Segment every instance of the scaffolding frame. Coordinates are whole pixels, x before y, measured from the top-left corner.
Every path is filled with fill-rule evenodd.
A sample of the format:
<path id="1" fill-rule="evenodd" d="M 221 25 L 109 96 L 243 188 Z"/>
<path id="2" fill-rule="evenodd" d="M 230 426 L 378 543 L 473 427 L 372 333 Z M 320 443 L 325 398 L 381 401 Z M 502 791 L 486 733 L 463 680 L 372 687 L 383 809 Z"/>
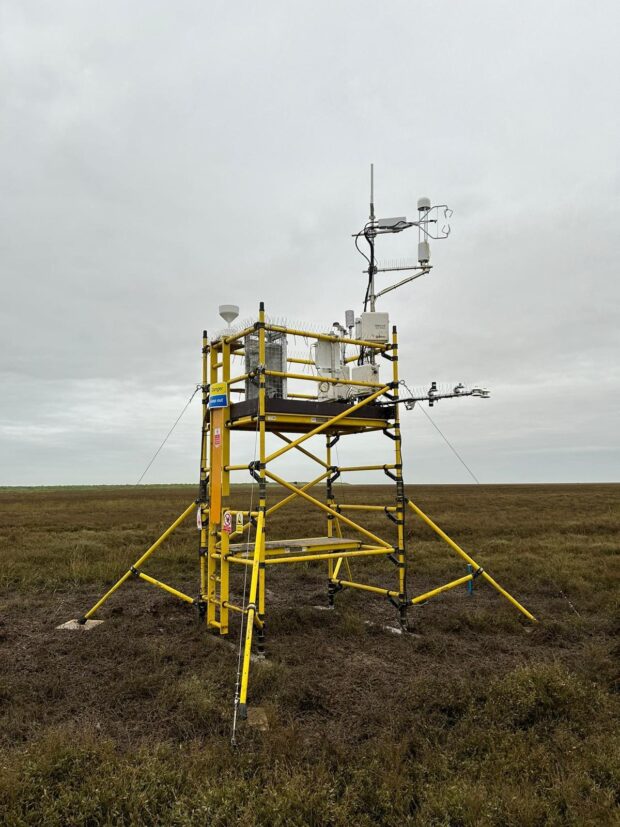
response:
<path id="1" fill-rule="evenodd" d="M 318 561 L 326 564 L 328 605 L 333 607 L 336 593 L 345 588 L 383 596 L 395 606 L 403 629 L 408 629 L 407 608 L 462 585 L 470 588 L 479 575 L 533 623 L 535 618 L 404 494 L 399 398 L 398 335 L 394 325 L 388 342 L 367 341 L 335 334 L 319 333 L 268 323 L 262 301 L 254 325 L 210 341 L 205 330 L 202 342 L 202 414 L 199 494 L 185 510 L 79 621 L 85 624 L 132 575 L 195 607 L 208 628 L 221 635 L 229 634 L 230 611 L 242 614 L 243 656 L 237 699 L 239 717 L 246 717 L 250 667 L 254 632 L 259 656 L 265 653 L 266 573 L 270 566 Z M 391 381 L 374 383 L 267 369 L 265 355 L 266 336 L 269 332 L 353 346 L 386 360 L 391 367 Z M 423 521 L 467 564 L 468 574 L 413 597 L 408 594 L 405 514 L 408 509 Z M 199 529 L 199 597 L 192 597 L 146 574 L 142 569 L 147 560 L 196 509 Z M 301 400 L 291 404 L 283 400 L 271 413 L 266 388 L 268 376 L 306 381 L 348 384 L 365 394 L 351 403 L 339 403 L 337 413 L 325 403 L 317 403 L 314 394 L 289 393 L 288 399 Z M 326 514 L 326 536 L 267 541 L 269 518 L 277 511 L 299 498 Z M 394 499 L 387 505 L 337 503 L 333 484 L 342 473 L 381 471 L 394 482 Z M 383 465 L 335 466 L 332 450 L 342 435 L 378 432 L 388 437 L 393 449 L 393 461 Z M 352 579 L 348 560 L 368 557 L 386 557 L 396 570 L 395 588 L 389 589 Z M 243 526 L 231 528 L 229 503 L 231 473 L 248 472 L 259 490 L 256 509 L 233 510 L 243 516 Z M 319 476 L 302 485 L 291 482 L 271 471 L 274 461 L 295 449 L 320 466 Z M 230 464 L 232 433 L 252 430 L 257 436 L 258 456 L 242 466 Z M 350 514 L 381 511 L 396 527 L 396 543 L 387 541 L 358 523 Z M 258 366 L 250 372 L 232 376 L 232 356 L 244 356 L 243 341 L 248 335 L 258 336 Z M 251 570 L 249 593 L 241 606 L 230 600 L 230 565 Z M 236 386 L 249 380 L 259 384 L 254 410 L 237 415 L 230 394 L 245 392 Z M 210 388 L 223 383 L 227 391 L 227 407 L 210 408 Z M 267 481 L 289 492 L 284 498 L 267 508 Z M 325 437 L 324 458 L 303 444 L 317 435 Z M 268 454 L 267 433 L 272 433 L 285 444 Z M 310 492 L 321 483 L 325 483 L 325 503 Z M 289 357 L 287 364 L 315 365 L 313 361 Z M 343 536 L 343 525 L 360 535 L 359 540 Z M 343 564 L 349 571 L 348 579 L 341 576 Z"/>

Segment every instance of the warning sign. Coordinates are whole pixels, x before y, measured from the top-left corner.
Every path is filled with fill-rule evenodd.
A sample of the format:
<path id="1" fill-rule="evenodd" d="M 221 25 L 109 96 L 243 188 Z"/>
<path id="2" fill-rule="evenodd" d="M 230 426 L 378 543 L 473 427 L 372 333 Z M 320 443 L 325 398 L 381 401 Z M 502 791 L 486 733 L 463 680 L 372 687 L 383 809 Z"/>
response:
<path id="1" fill-rule="evenodd" d="M 243 530 L 244 520 L 243 512 L 237 512 L 236 515 L 236 531 L 239 532 Z"/>
<path id="2" fill-rule="evenodd" d="M 228 407 L 228 402 L 227 383 L 213 383 L 210 387 L 210 393 L 208 407 L 210 410 Z"/>
<path id="3" fill-rule="evenodd" d="M 214 448 L 219 448 L 221 445 L 221 429 L 216 427 L 215 429 L 214 427 L 213 444 Z"/>
<path id="4" fill-rule="evenodd" d="M 232 531 L 232 513 L 229 511 L 225 511 L 223 518 L 223 523 L 222 530 L 229 535 Z"/>

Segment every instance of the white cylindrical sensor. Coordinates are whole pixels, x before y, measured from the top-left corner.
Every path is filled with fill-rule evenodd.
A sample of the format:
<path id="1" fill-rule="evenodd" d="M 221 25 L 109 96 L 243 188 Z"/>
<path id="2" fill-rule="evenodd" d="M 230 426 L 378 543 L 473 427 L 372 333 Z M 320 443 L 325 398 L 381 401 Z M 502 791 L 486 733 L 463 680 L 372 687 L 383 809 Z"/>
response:
<path id="1" fill-rule="evenodd" d="M 427 240 L 419 241 L 418 248 L 418 259 L 421 264 L 427 264 L 430 260 L 430 245 Z"/>
<path id="2" fill-rule="evenodd" d="M 239 307 L 236 305 L 228 304 L 224 304 L 219 306 L 219 315 L 230 325 L 238 317 L 239 313 Z"/>
<path id="3" fill-rule="evenodd" d="M 431 200 L 427 197 L 420 197 L 417 202 L 417 207 L 418 211 L 426 211 L 430 210 L 431 206 Z"/>

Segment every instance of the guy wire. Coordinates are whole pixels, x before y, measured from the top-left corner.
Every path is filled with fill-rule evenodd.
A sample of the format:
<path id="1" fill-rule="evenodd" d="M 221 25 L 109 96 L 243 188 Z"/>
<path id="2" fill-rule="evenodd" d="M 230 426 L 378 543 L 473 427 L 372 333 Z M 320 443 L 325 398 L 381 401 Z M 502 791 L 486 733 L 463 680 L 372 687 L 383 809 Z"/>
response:
<path id="1" fill-rule="evenodd" d="M 458 452 L 431 417 L 429 413 L 419 404 L 419 408 L 442 438 L 457 458 L 466 469 L 471 476 L 478 485 L 482 484 Z M 403 385 L 411 396 L 415 395 L 403 380 L 401 380 Z"/>
<path id="2" fill-rule="evenodd" d="M 202 389 L 202 384 L 197 384 L 192 394 L 174 423 L 166 435 L 164 439 L 149 462 L 135 485 L 139 485 L 151 466 L 169 438 L 192 401 L 197 392 Z"/>

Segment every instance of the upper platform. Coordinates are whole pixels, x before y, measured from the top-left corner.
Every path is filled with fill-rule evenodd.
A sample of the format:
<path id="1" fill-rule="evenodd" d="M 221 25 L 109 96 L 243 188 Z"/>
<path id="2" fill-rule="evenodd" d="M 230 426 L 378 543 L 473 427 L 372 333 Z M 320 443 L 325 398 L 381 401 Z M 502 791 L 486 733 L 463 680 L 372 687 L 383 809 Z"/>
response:
<path id="1" fill-rule="evenodd" d="M 313 430 L 325 422 L 354 407 L 355 403 L 274 398 L 266 398 L 265 403 L 266 416 L 265 421 L 266 431 L 274 432 L 306 433 Z M 334 435 L 371 431 L 384 429 L 394 416 L 394 406 L 369 403 L 324 430 L 325 434 Z M 256 429 L 258 413 L 258 399 L 254 398 L 230 404 L 228 421 L 231 429 L 251 431 Z"/>

